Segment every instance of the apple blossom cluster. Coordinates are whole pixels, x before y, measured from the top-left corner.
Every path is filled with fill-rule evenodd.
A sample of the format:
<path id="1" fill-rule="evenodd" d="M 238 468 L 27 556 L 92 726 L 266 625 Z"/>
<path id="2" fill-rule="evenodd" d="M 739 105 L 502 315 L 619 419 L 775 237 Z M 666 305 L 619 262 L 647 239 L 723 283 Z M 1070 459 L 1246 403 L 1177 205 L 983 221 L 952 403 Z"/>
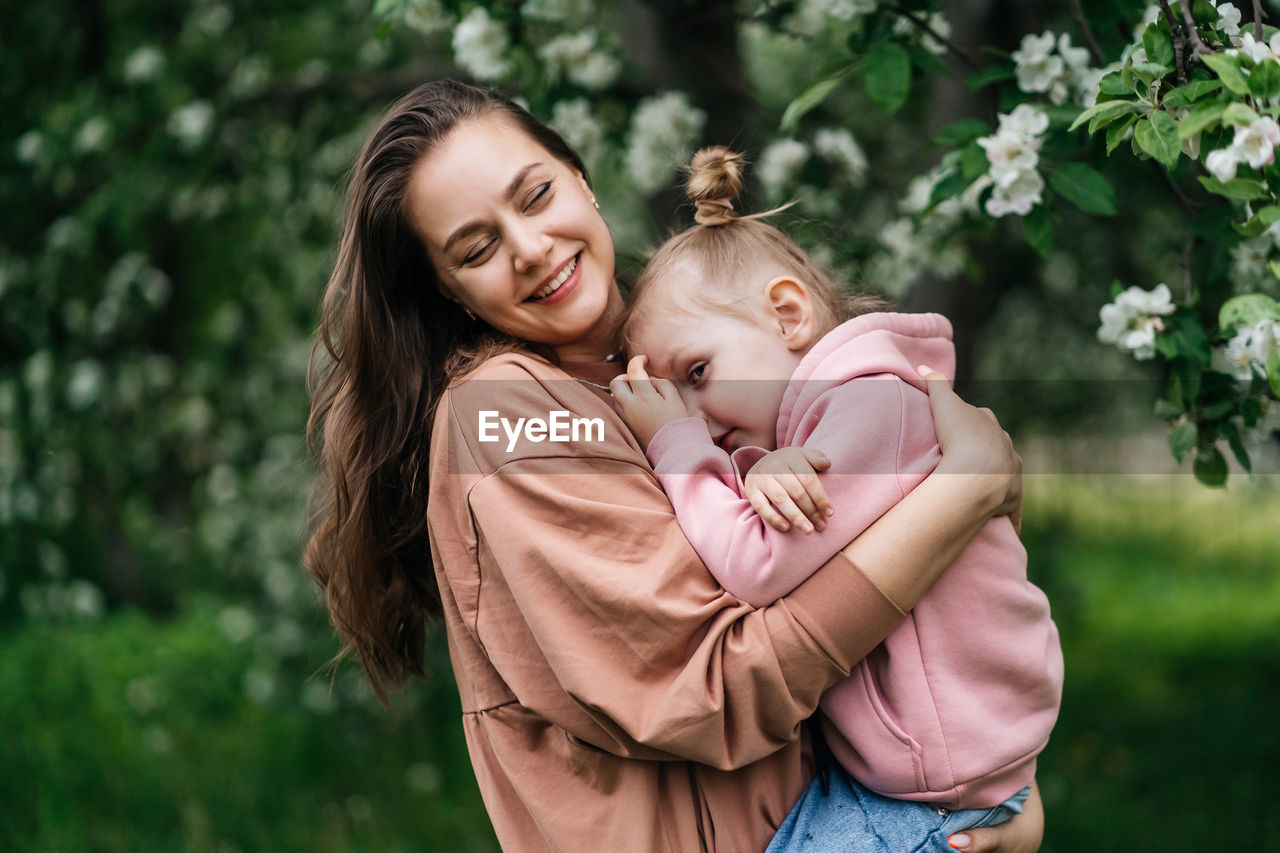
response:
<path id="1" fill-rule="evenodd" d="M 974 183 L 994 188 L 983 207 L 995 219 L 1011 213 L 1025 215 L 1040 201 L 1045 181 L 1036 169 L 1042 137 L 1049 124 L 1048 114 L 1031 104 L 1020 104 L 1011 113 L 998 115 L 998 128 L 995 134 L 977 140 L 978 145 L 984 149 L 990 166 L 987 174 Z"/>
<path id="2" fill-rule="evenodd" d="M 565 78 L 587 90 L 598 91 L 608 88 L 615 82 L 621 71 L 621 62 L 600 45 L 598 35 L 594 30 L 586 29 L 579 32 L 559 35 L 537 50 L 545 65 L 552 80 Z"/>
<path id="3" fill-rule="evenodd" d="M 1235 177 L 1238 166 L 1243 163 L 1258 171 L 1275 161 L 1275 148 L 1280 142 L 1280 125 L 1271 116 L 1263 116 L 1246 125 L 1236 127 L 1232 143 L 1227 147 L 1213 150 L 1204 159 L 1205 166 L 1215 178 L 1224 183 L 1231 181 Z"/>
<path id="4" fill-rule="evenodd" d="M 1101 343 L 1114 344 L 1122 351 L 1130 351 L 1137 360 L 1148 360 L 1154 357 L 1156 350 L 1155 343 L 1156 335 L 1165 329 L 1162 316 L 1170 314 L 1175 310 L 1168 287 L 1162 283 L 1149 292 L 1135 286 L 1120 293 L 1112 303 L 1102 306 L 1099 313 L 1101 324 L 1096 335 Z"/>
<path id="5" fill-rule="evenodd" d="M 846 183 L 855 188 L 864 185 L 868 162 L 865 154 L 851 132 L 843 128 L 823 128 L 814 133 L 812 144 L 796 139 L 786 138 L 773 141 L 761 152 L 757 168 L 757 174 L 770 200 L 776 202 L 784 199 L 795 186 L 805 165 L 815 153 L 831 171 L 831 178 L 842 177 Z"/>
<path id="6" fill-rule="evenodd" d="M 485 81 L 499 80 L 509 74 L 513 69 L 512 61 L 506 56 L 510 43 L 506 28 L 502 22 L 491 18 L 484 7 L 476 7 L 459 22 L 454 30 L 452 42 L 455 59 L 459 65 L 478 80 Z"/>
<path id="7" fill-rule="evenodd" d="M 1099 80 L 1109 69 L 1090 68 L 1090 54 L 1086 48 L 1072 46 L 1070 36 L 1065 33 L 1058 35 L 1047 31 L 1039 35 L 1026 34 L 1021 41 L 1020 47 L 1010 55 L 1015 63 L 1015 72 L 1018 88 L 1029 94 L 1046 94 L 1052 104 L 1060 105 L 1072 99 L 1083 106 L 1091 106 L 1097 94 Z"/>
<path id="8" fill-rule="evenodd" d="M 946 53 L 948 49 L 947 45 L 935 38 L 934 34 L 944 39 L 949 38 L 952 32 L 952 27 L 950 22 L 940 10 L 925 17 L 924 22 L 928 29 L 927 33 L 906 17 L 898 17 L 894 22 L 892 30 L 893 34 L 911 41 L 918 41 L 923 48 L 938 57 Z"/>
<path id="9" fill-rule="evenodd" d="M 589 101 L 584 97 L 558 102 L 554 105 L 550 123 L 579 154 L 583 159 L 588 169 L 594 169 L 601 161 L 605 144 L 604 127 L 592 114 Z"/>
<path id="10" fill-rule="evenodd" d="M 1250 382 L 1256 376 L 1265 376 L 1267 361 L 1280 345 L 1280 321 L 1268 317 L 1254 323 L 1237 328 L 1235 335 L 1228 340 L 1223 353 L 1227 369 L 1240 382 Z"/>
<path id="11" fill-rule="evenodd" d="M 687 95 L 681 92 L 668 92 L 661 95 L 642 100 L 632 116 L 629 135 L 630 143 L 625 155 L 626 171 L 634 184 L 642 193 L 652 193 L 666 186 L 688 154 L 690 148 L 701 132 L 706 120 L 705 112 L 693 106 Z"/>

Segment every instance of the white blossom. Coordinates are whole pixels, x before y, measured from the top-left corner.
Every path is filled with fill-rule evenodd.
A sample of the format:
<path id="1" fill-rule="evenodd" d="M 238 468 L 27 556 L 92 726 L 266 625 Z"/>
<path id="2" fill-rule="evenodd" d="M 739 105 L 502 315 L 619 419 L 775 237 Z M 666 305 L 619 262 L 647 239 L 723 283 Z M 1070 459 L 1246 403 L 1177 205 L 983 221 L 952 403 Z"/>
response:
<path id="1" fill-rule="evenodd" d="M 501 22 L 491 19 L 484 7 L 477 7 L 459 22 L 454 31 L 452 43 L 455 59 L 460 66 L 479 80 L 491 81 L 503 78 L 512 70 L 512 63 L 505 55 L 510 45 L 506 30 Z"/>
<path id="2" fill-rule="evenodd" d="M 1241 11 L 1230 2 L 1212 4 L 1219 17 L 1218 26 L 1227 35 L 1237 35 L 1240 31 Z"/>
<path id="3" fill-rule="evenodd" d="M 18 160 L 25 164 L 33 164 L 39 159 L 44 147 L 44 138 L 40 131 L 33 129 L 22 134 L 17 141 L 15 148 L 15 153 Z"/>
<path id="4" fill-rule="evenodd" d="M 801 141 L 792 139 L 780 139 L 769 144 L 761 153 L 757 169 L 758 177 L 770 198 L 779 198 L 794 180 L 810 155 L 809 146 Z"/>
<path id="5" fill-rule="evenodd" d="M 1236 46 L 1228 49 L 1224 52 L 1229 55 L 1236 55 L 1242 53 L 1256 63 L 1267 61 L 1280 61 L 1280 33 L 1275 34 L 1269 43 L 1255 40 L 1253 33 L 1248 29 L 1240 31 L 1239 35 L 1231 37 L 1232 44 Z"/>
<path id="6" fill-rule="evenodd" d="M 1046 32 L 1039 36 L 1028 34 L 1023 37 L 1019 49 L 1010 54 L 1015 62 L 1015 71 L 1019 88 L 1027 93 L 1047 92 L 1064 72 L 1065 66 L 1063 58 L 1053 54 L 1056 40 L 1053 33 Z"/>
<path id="7" fill-rule="evenodd" d="M 1280 142 L 1280 128 L 1275 119 L 1266 116 L 1256 120 L 1245 126 L 1237 127 L 1231 147 L 1237 151 L 1237 155 L 1255 169 L 1260 169 L 1274 161 L 1274 146 Z"/>
<path id="8" fill-rule="evenodd" d="M 621 63 L 597 43 L 596 33 L 591 29 L 576 33 L 560 35 L 540 48 L 539 53 L 547 67 L 549 75 L 554 79 L 565 77 L 586 89 L 597 90 L 607 88 L 616 80 L 621 70 Z"/>
<path id="9" fill-rule="evenodd" d="M 1280 321 L 1272 319 L 1263 319 L 1251 325 L 1239 327 L 1234 336 L 1226 344 L 1225 355 L 1235 377 L 1242 382 L 1250 381 L 1256 372 L 1260 375 L 1265 374 L 1265 367 L 1267 360 L 1280 344 Z"/>
<path id="10" fill-rule="evenodd" d="M 904 17 L 898 17 L 893 26 L 894 34 L 917 41 L 928 51 L 935 55 L 944 55 L 948 49 L 946 44 L 934 37 L 933 33 L 944 40 L 952 35 L 952 25 L 941 11 L 930 14 L 924 21 L 930 32 L 926 32 L 912 21 Z"/>
<path id="11" fill-rule="evenodd" d="M 416 31 L 425 35 L 429 35 L 449 28 L 453 23 L 452 16 L 441 0 L 411 0 L 404 14 L 404 23 Z"/>
<path id="12" fill-rule="evenodd" d="M 75 149 L 82 153 L 91 153 L 102 149 L 107 141 L 110 131 L 110 124 L 103 116 L 93 116 L 82 125 L 75 138 L 74 143 Z"/>
<path id="13" fill-rule="evenodd" d="M 1082 47 L 1072 47 L 1069 33 L 1064 33 L 1059 36 L 1057 45 L 1059 53 L 1062 57 L 1067 67 L 1071 69 L 1081 69 L 1087 67 L 1090 59 L 1089 49 Z"/>
<path id="14" fill-rule="evenodd" d="M 185 148 L 193 148 L 202 143 L 211 131 L 214 115 L 213 107 L 206 101 L 201 100 L 189 103 L 170 114 L 168 125 L 169 132 L 175 136 Z"/>
<path id="15" fill-rule="evenodd" d="M 103 384 L 104 374 L 102 366 L 98 361 L 90 359 L 83 359 L 74 365 L 70 380 L 67 386 L 67 396 L 70 406 L 75 409 L 84 409 L 96 402 L 99 398 Z"/>
<path id="16" fill-rule="evenodd" d="M 554 107 L 550 124 L 560 133 L 573 149 L 577 151 L 589 168 L 594 167 L 600 160 L 604 145 L 604 128 L 591 113 L 590 104 L 584 97 L 572 100 L 557 102 Z"/>
<path id="17" fill-rule="evenodd" d="M 630 127 L 630 143 L 624 159 L 628 174 L 637 188 L 646 193 L 651 193 L 662 187 L 674 174 L 678 164 L 687 157 L 688 150 L 701 132 L 706 120 L 705 112 L 693 106 L 683 92 L 670 92 L 642 100 L 633 115 Z"/>
<path id="18" fill-rule="evenodd" d="M 1241 160 L 1233 146 L 1211 151 L 1204 159 L 1205 166 L 1216 179 L 1223 183 L 1231 181 L 1235 176 L 1238 164 Z"/>
<path id="19" fill-rule="evenodd" d="M 1009 213 L 1024 215 L 1030 212 L 1031 208 L 1042 200 L 1044 181 L 1040 174 L 1032 168 L 1019 173 L 1013 181 L 1007 185 L 996 185 L 984 208 L 989 215 L 998 218 Z"/>
<path id="20" fill-rule="evenodd" d="M 999 114 L 998 119 L 998 133 L 1009 135 L 1015 138 L 1030 142 L 1047 130 L 1049 123 L 1048 115 L 1045 111 L 1031 104 L 1019 104 L 1010 114 Z"/>
<path id="21" fill-rule="evenodd" d="M 1130 287 L 1117 296 L 1114 302 L 1103 306 L 1099 311 L 1100 325 L 1097 335 L 1100 342 L 1113 344 L 1123 351 L 1131 351 L 1137 360 L 1149 360 L 1155 356 L 1155 336 L 1165 328 L 1161 316 L 1169 314 L 1175 310 L 1168 287 L 1163 282 L 1149 292 L 1137 287 Z"/>
<path id="22" fill-rule="evenodd" d="M 130 83 L 139 83 L 153 79 L 158 75 L 164 64 L 163 54 L 155 46 L 145 45 L 134 50 L 126 59 L 124 65 L 124 79 Z"/>
<path id="23" fill-rule="evenodd" d="M 865 154 L 850 131 L 841 129 L 821 129 L 814 134 L 813 146 L 818 155 L 844 169 L 853 182 L 860 185 L 866 173 L 868 162 Z"/>

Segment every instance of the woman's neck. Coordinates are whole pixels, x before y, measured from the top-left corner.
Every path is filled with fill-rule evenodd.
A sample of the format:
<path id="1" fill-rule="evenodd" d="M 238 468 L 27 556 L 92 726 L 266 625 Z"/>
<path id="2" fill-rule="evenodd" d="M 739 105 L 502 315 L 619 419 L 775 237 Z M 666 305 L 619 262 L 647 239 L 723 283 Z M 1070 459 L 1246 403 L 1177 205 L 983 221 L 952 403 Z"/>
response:
<path id="1" fill-rule="evenodd" d="M 616 353 L 619 347 L 618 336 L 625 310 L 625 305 L 620 292 L 615 286 L 603 313 L 597 322 L 586 334 L 571 342 L 553 347 L 561 362 L 603 362 Z"/>

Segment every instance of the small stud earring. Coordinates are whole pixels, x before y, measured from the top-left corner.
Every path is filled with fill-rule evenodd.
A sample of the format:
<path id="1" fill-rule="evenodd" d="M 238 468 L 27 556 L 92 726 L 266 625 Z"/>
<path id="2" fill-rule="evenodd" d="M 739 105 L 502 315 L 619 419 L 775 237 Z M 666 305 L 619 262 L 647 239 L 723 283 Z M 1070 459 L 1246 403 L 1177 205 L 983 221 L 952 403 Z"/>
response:
<path id="1" fill-rule="evenodd" d="M 592 196 L 591 201 L 595 209 L 600 210 L 600 205 L 596 197 Z"/>
<path id="2" fill-rule="evenodd" d="M 476 321 L 476 316 L 470 309 L 465 306 L 461 306 L 466 314 L 472 321 Z"/>

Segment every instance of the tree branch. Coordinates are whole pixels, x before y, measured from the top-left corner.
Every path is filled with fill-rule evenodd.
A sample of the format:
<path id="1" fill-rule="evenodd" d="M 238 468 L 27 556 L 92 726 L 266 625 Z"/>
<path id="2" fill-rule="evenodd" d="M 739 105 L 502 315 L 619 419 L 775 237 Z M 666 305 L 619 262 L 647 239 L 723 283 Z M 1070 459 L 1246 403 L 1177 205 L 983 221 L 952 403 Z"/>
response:
<path id="1" fill-rule="evenodd" d="M 888 10 L 908 21 L 918 29 L 939 43 L 947 47 L 949 51 L 975 71 L 982 70 L 982 65 L 974 58 L 970 52 L 962 48 L 947 38 L 942 36 L 931 27 L 928 22 L 912 12 L 899 7 L 892 7 Z"/>
<path id="2" fill-rule="evenodd" d="M 1193 47 L 1193 55 L 1205 55 L 1214 53 L 1200 38 L 1193 17 L 1190 3 L 1184 2 L 1180 4 L 1186 33 L 1189 40 Z M 1162 0 L 1163 4 L 1167 7 L 1167 2 Z"/>
<path id="3" fill-rule="evenodd" d="M 1083 11 L 1081 0 L 1072 0 L 1072 6 L 1075 17 L 1084 37 L 1086 44 L 1095 63 L 1100 66 L 1104 63 L 1104 55 L 1097 41 L 1089 23 Z"/>
<path id="4" fill-rule="evenodd" d="M 1255 39 L 1260 42 L 1263 41 L 1262 17 L 1263 13 L 1260 0 L 1253 0 L 1253 6 L 1255 29 Z"/>

